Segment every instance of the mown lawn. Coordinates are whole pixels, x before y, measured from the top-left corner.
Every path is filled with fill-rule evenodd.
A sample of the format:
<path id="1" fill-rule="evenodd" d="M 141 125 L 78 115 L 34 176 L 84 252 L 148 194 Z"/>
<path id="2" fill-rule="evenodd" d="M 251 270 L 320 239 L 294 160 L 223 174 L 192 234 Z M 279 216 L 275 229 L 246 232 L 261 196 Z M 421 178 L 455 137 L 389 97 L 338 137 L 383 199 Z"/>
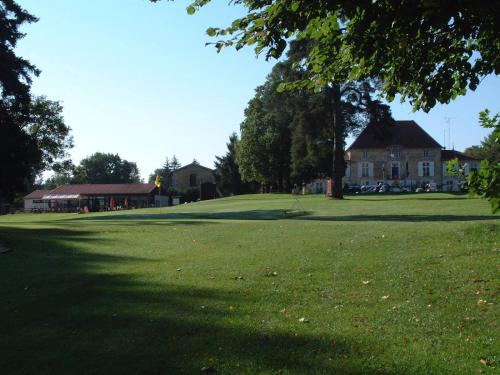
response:
<path id="1" fill-rule="evenodd" d="M 500 216 L 492 216 L 486 201 L 444 194 L 356 197 L 334 202 L 318 196 L 297 198 L 287 195 L 242 196 L 169 208 L 83 215 L 69 214 L 20 214 L 0 217 L 0 241 L 14 250 L 0 255 L 0 374 L 194 374 L 199 373 L 242 374 L 448 374 L 495 373 L 500 366 L 499 347 Z"/>

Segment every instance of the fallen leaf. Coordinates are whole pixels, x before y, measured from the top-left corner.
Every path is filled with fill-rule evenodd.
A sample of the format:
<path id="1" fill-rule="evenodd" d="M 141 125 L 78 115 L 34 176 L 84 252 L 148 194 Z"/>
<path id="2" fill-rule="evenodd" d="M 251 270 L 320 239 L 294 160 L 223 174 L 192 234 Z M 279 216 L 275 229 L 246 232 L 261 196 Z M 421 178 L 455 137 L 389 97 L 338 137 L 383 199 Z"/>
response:
<path id="1" fill-rule="evenodd" d="M 304 323 L 308 323 L 309 321 L 309 320 L 303 317 L 299 319 L 299 322 Z"/>
<path id="2" fill-rule="evenodd" d="M 367 281 L 362 281 L 362 284 L 365 285 L 369 285 L 370 283 L 370 281 L 366 280 Z"/>
<path id="3" fill-rule="evenodd" d="M 488 363 L 486 359 L 480 359 L 480 362 L 481 364 L 486 366 L 487 364 L 488 366 Z"/>
<path id="4" fill-rule="evenodd" d="M 381 299 L 383 300 L 387 300 L 389 297 L 389 295 L 384 295 L 386 296 L 382 296 Z"/>

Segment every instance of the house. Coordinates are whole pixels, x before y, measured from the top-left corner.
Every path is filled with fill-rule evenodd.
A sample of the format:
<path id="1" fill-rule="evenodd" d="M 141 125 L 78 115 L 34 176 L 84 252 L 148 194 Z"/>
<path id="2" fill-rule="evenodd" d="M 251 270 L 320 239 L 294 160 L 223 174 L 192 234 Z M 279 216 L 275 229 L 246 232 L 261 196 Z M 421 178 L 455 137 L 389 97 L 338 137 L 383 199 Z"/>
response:
<path id="1" fill-rule="evenodd" d="M 460 156 L 461 162 L 465 162 L 470 166 L 477 167 L 478 161 L 456 151 L 446 150 L 414 121 L 396 121 L 395 125 L 370 125 L 362 131 L 346 151 L 346 174 L 344 178 L 344 183 L 363 185 L 376 185 L 380 183 L 388 183 L 389 185 L 411 187 L 409 188 L 424 187 L 430 183 L 435 183 L 440 189 L 444 184 L 448 190 L 455 191 L 459 190 L 458 180 L 446 173 L 446 162 L 456 156 Z"/>
<path id="2" fill-rule="evenodd" d="M 49 208 L 49 201 L 42 199 L 44 195 L 48 194 L 51 190 L 36 190 L 24 197 L 24 212 L 28 212 L 47 211 Z"/>
<path id="3" fill-rule="evenodd" d="M 156 206 L 164 206 L 168 205 L 168 201 L 167 197 L 159 195 L 158 189 L 155 184 L 66 184 L 49 191 L 36 191 L 28 195 L 24 198 L 25 202 L 25 210 L 30 211 L 34 204 L 40 204 L 44 211 L 61 211 L 65 212 L 80 211 L 86 208 L 90 211 L 97 211 L 121 208 L 142 208 Z"/>
<path id="4" fill-rule="evenodd" d="M 212 199 L 216 197 L 215 182 L 215 178 L 214 171 L 195 162 L 184 166 L 172 172 L 172 186 L 177 191 L 184 192 L 190 190 L 197 190 L 200 195 L 200 199 Z"/>
<path id="5" fill-rule="evenodd" d="M 460 164 L 464 166 L 464 174 L 467 175 L 473 170 L 479 170 L 481 160 L 477 159 L 458 151 L 454 150 L 441 150 L 441 157 L 443 166 L 442 168 L 443 172 L 442 177 L 442 191 L 459 191 L 461 187 L 459 177 L 454 175 L 450 175 L 447 171 L 447 163 L 452 160 L 458 159 Z"/>

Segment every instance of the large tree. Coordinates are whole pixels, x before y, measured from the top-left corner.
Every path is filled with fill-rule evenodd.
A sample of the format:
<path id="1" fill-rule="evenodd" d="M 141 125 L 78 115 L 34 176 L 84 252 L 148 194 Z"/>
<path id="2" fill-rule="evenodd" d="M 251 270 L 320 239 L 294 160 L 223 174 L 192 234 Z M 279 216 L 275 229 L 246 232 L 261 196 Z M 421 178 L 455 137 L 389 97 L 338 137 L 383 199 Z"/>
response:
<path id="1" fill-rule="evenodd" d="M 24 10 L 12 0 L 0 0 L 0 200 L 4 199 L 11 200 L 17 192 L 26 190 L 28 184 L 41 160 L 41 153 L 33 139 L 22 129 L 22 125 L 27 121 L 29 117 L 31 100 L 30 91 L 31 80 L 33 75 L 38 75 L 38 70 L 28 61 L 16 55 L 15 50 L 17 43 L 24 35 L 19 28 L 26 23 L 35 22 L 37 19 Z"/>
<path id="2" fill-rule="evenodd" d="M 68 169 L 71 165 L 68 152 L 73 146 L 73 140 L 70 127 L 66 125 L 62 114 L 63 108 L 59 102 L 50 100 L 43 96 L 33 97 L 30 106 L 30 112 L 26 122 L 22 126 L 24 130 L 34 141 L 42 154 L 41 161 L 37 168 L 37 173 L 49 170 L 53 170 L 59 172 Z"/>
<path id="3" fill-rule="evenodd" d="M 255 97 L 251 100 L 245 112 L 245 119 L 241 126 L 241 141 L 238 146 L 237 158 L 242 176 L 244 180 L 276 185 L 286 189 L 288 181 L 300 182 L 308 181 L 315 177 L 331 176 L 333 156 L 335 197 L 342 198 L 342 178 L 345 172 L 344 161 L 344 153 L 345 139 L 348 134 L 360 129 L 370 122 L 382 122 L 387 123 L 392 121 L 388 107 L 373 99 L 374 83 L 367 80 L 340 85 L 332 85 L 315 92 L 308 89 L 285 90 L 289 85 L 306 74 L 304 67 L 300 63 L 313 43 L 306 41 L 292 43 L 286 59 L 275 66 L 264 84 L 257 88 Z"/>
<path id="4" fill-rule="evenodd" d="M 130 162 L 120 158 L 119 154 L 103 153 L 98 152 L 80 161 L 82 162 L 75 169 L 73 180 L 78 183 L 99 183 L 103 184 L 110 183 L 137 183 L 141 182 L 138 168 L 135 162 Z"/>

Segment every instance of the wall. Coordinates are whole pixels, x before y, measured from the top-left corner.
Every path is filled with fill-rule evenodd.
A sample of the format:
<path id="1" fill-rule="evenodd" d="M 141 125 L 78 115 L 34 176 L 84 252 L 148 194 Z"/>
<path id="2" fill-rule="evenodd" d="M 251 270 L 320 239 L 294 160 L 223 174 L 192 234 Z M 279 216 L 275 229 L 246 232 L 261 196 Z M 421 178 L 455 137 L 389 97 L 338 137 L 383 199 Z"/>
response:
<path id="1" fill-rule="evenodd" d="M 348 154 L 351 158 L 348 162 L 349 169 L 346 174 L 344 181 L 361 185 L 369 184 L 374 185 L 381 181 L 392 184 L 396 184 L 407 186 L 419 186 L 425 183 L 434 182 L 439 185 L 442 183 L 442 174 L 441 149 L 437 148 L 423 149 L 388 148 L 386 149 L 360 149 L 350 150 Z M 419 170 L 419 162 L 432 162 L 434 168 L 430 176 L 422 176 Z M 391 177 L 392 167 L 392 161 L 399 162 L 399 179 L 393 181 Z M 360 172 L 360 164 L 367 161 L 370 164 L 369 177 L 363 177 Z M 382 174 L 385 166 L 385 176 Z M 408 163 L 408 172 L 405 164 Z"/>
<path id="2" fill-rule="evenodd" d="M 173 173 L 173 186 L 175 190 L 179 191 L 183 191 L 194 188 L 200 189 L 202 183 L 208 182 L 215 183 L 215 178 L 213 172 L 207 168 L 195 165 L 188 165 L 178 170 Z M 191 186 L 190 176 L 193 174 L 197 175 L 196 176 L 196 182 L 195 186 Z"/>

